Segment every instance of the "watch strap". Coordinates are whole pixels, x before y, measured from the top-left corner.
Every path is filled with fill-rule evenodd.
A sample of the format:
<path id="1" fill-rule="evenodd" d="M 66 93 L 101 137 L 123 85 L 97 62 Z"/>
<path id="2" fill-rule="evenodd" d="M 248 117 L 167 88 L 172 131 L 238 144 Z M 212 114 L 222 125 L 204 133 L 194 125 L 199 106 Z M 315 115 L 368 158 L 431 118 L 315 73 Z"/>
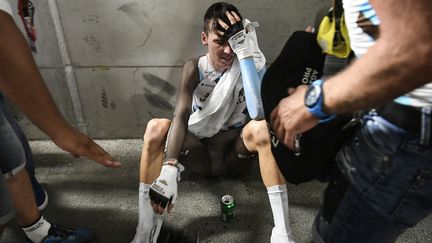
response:
<path id="1" fill-rule="evenodd" d="M 311 83 L 311 85 L 318 86 L 320 87 L 321 91 L 319 95 L 319 97 L 316 103 L 311 107 L 307 107 L 308 111 L 312 113 L 315 116 L 320 119 L 318 123 L 324 123 L 328 122 L 332 120 L 337 116 L 333 114 L 329 114 L 323 111 L 323 107 L 324 95 L 323 88 L 322 88 L 324 81 L 320 79 L 318 79 Z"/>

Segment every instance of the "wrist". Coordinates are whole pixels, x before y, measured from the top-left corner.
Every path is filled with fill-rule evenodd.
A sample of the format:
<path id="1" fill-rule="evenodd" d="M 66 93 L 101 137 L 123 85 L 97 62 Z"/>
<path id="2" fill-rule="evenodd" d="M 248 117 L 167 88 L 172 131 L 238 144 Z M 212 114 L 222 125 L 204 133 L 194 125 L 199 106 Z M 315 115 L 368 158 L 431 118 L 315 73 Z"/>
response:
<path id="1" fill-rule="evenodd" d="M 253 56 L 248 45 L 247 34 L 245 30 L 244 29 L 239 31 L 227 40 L 230 46 L 233 51 L 237 56 L 240 59 L 242 59 Z"/>
<path id="2" fill-rule="evenodd" d="M 324 96 L 323 85 L 324 81 L 320 79 L 311 83 L 306 92 L 304 101 L 307 108 L 309 112 L 319 119 L 319 123 L 324 123 L 328 122 L 332 120 L 336 117 L 336 115 L 328 113 L 324 111 Z"/>
<path id="3" fill-rule="evenodd" d="M 177 173 L 177 180 L 180 181 L 180 173 L 184 171 L 185 167 L 180 163 L 179 163 L 177 159 L 165 159 L 163 163 L 162 167 L 164 167 L 170 170 L 175 169 Z"/>
<path id="4" fill-rule="evenodd" d="M 163 165 L 169 165 L 175 167 L 179 166 L 177 165 L 179 164 L 177 159 L 167 159 L 163 161 Z"/>

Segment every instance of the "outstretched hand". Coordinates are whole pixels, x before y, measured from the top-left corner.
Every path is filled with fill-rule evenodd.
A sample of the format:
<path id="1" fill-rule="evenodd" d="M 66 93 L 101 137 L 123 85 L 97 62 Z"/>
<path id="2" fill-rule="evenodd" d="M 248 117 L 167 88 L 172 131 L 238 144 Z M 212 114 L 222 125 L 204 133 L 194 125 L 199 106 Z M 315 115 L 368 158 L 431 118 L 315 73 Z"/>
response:
<path id="1" fill-rule="evenodd" d="M 88 158 L 104 166 L 112 168 L 116 168 L 121 166 L 121 163 L 113 159 L 110 154 L 109 154 L 92 140 L 92 139 L 85 135 L 72 128 L 62 132 L 60 137 L 52 138 L 54 143 L 59 147 L 64 150 L 70 153 L 75 157 L 79 157 L 83 156 Z"/>
<path id="2" fill-rule="evenodd" d="M 304 98 L 307 87 L 306 85 L 300 85 L 295 89 L 293 88 L 288 91 L 288 96 L 281 100 L 276 108 L 272 112 L 270 118 L 270 122 L 273 129 L 280 141 L 281 141 L 289 148 L 296 151 L 295 141 L 295 137 L 309 130 L 318 124 L 319 119 L 309 112 L 304 104 Z"/>

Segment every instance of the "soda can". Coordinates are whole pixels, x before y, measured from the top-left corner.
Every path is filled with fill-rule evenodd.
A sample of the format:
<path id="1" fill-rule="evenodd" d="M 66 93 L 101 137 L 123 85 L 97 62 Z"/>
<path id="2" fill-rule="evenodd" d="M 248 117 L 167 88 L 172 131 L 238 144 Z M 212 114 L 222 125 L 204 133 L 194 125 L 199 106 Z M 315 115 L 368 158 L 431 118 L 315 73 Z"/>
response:
<path id="1" fill-rule="evenodd" d="M 224 195 L 221 199 L 221 217 L 222 221 L 227 222 L 232 222 L 235 217 L 235 201 L 233 196 L 229 195 Z"/>

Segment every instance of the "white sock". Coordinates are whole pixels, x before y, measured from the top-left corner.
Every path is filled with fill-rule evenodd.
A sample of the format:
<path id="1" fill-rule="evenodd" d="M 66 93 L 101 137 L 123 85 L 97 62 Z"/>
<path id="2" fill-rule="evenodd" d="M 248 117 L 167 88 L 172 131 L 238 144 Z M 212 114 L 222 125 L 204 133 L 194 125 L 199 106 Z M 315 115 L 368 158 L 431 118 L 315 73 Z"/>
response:
<path id="1" fill-rule="evenodd" d="M 274 220 L 275 227 L 273 228 L 271 238 L 271 242 L 283 243 L 288 242 L 295 242 L 292 237 L 291 230 L 289 224 L 288 201 L 287 187 L 284 183 L 283 185 L 278 185 L 267 187 L 267 190 L 272 211 Z"/>
<path id="2" fill-rule="evenodd" d="M 48 232 L 51 226 L 51 224 L 43 218 L 42 214 L 37 222 L 36 220 L 36 222 L 32 225 L 27 227 L 22 228 L 26 235 L 32 242 L 36 243 L 40 243 L 48 234 Z"/>
<path id="3" fill-rule="evenodd" d="M 140 183 L 139 188 L 139 215 L 138 224 L 136 229 L 136 233 L 132 243 L 145 243 L 149 242 L 151 232 L 154 225 L 154 218 L 155 214 L 150 204 L 150 200 L 149 193 L 150 185 L 148 184 Z"/>

